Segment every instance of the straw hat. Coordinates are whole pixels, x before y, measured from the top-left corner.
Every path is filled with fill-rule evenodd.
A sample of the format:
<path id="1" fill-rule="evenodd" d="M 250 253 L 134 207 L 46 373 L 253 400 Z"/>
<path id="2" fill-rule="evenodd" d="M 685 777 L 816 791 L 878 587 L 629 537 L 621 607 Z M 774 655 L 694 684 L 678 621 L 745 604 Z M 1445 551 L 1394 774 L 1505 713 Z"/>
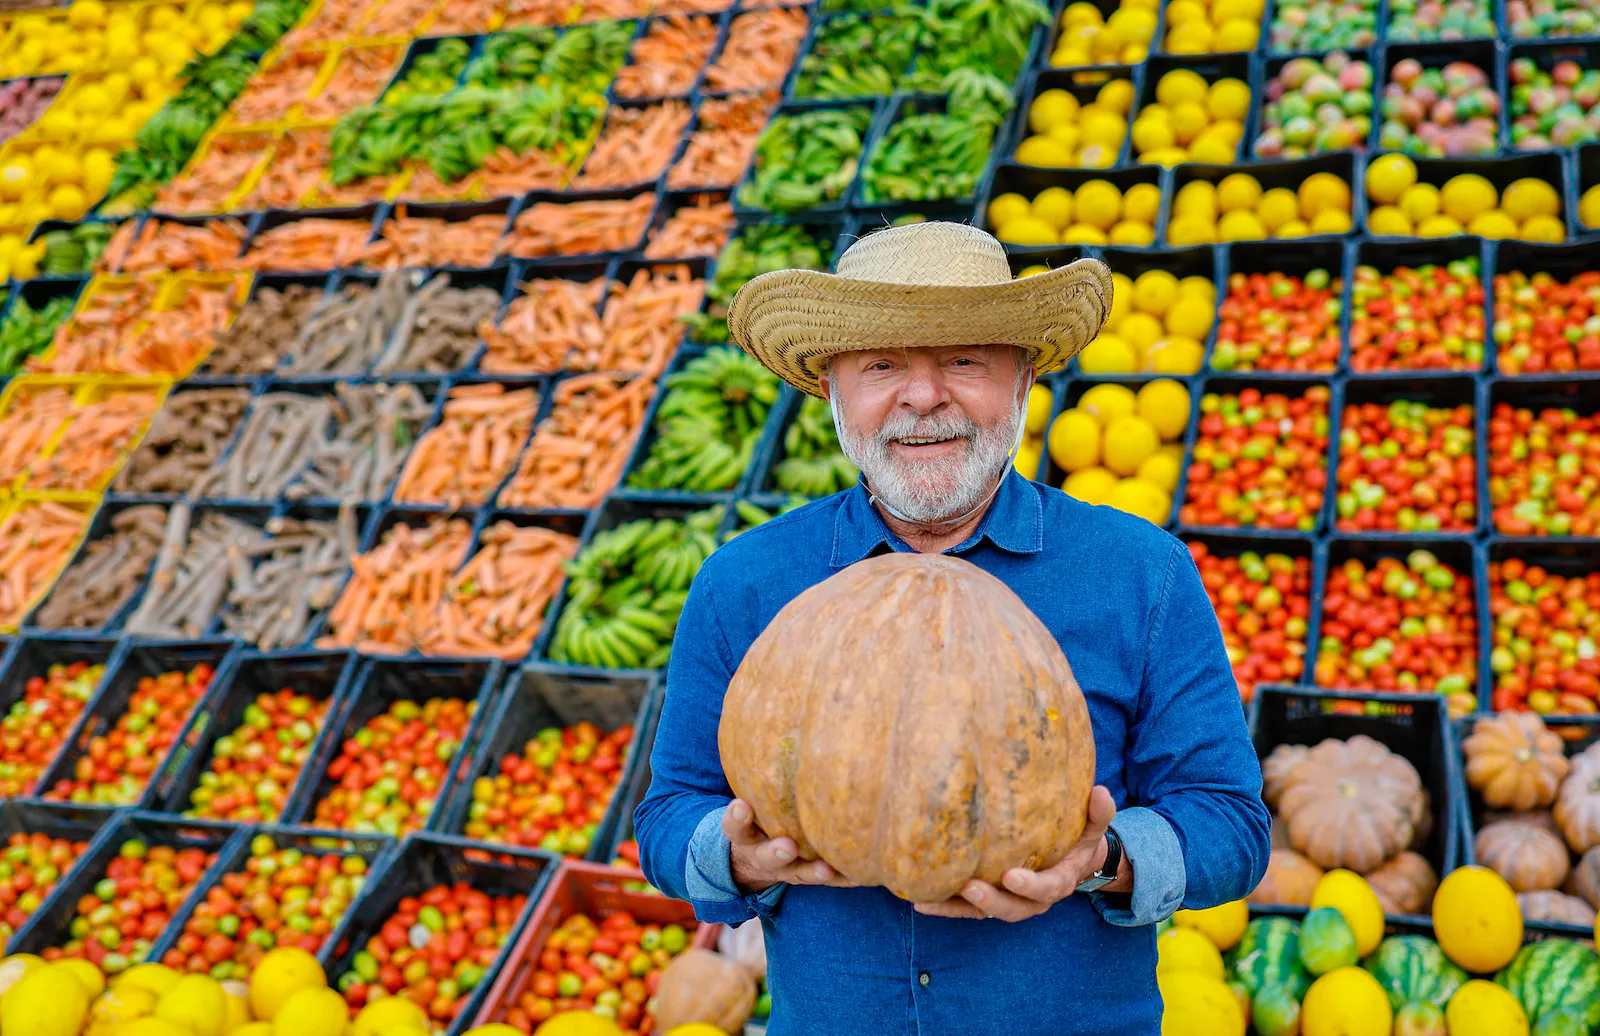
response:
<path id="1" fill-rule="evenodd" d="M 1098 260 L 1084 259 L 1040 275 L 1014 280 L 1002 245 L 995 237 L 970 225 L 948 222 L 926 222 L 877 231 L 857 240 L 840 257 L 837 275 L 801 269 L 774 271 L 755 277 L 736 293 L 728 313 L 729 334 L 739 346 L 800 391 L 820 396 L 818 380 L 835 354 L 871 348 L 903 348 L 1003 344 L 1026 347 L 1040 375 L 1058 369 L 1097 335 L 1110 309 L 1113 288 L 1108 268 Z"/>

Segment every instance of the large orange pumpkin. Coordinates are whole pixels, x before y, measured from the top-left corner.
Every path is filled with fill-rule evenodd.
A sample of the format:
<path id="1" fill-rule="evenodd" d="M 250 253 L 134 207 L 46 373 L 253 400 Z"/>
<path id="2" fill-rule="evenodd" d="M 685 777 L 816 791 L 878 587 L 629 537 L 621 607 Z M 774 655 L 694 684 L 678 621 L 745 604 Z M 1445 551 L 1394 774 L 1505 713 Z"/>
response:
<path id="1" fill-rule="evenodd" d="M 1045 868 L 1059 861 L 1082 834 L 1094 772 L 1094 748 L 1087 708 L 1061 648 L 1039 619 L 1000 580 L 969 563 L 949 556 L 895 553 L 861 561 L 802 593 L 781 610 L 752 645 L 728 686 L 718 735 L 721 757 L 732 791 L 752 805 L 758 824 L 769 837 L 791 836 L 805 859 L 821 858 L 857 885 L 882 886 L 906 900 L 928 903 L 952 897 L 973 877 L 996 884 L 1010 867 Z"/>

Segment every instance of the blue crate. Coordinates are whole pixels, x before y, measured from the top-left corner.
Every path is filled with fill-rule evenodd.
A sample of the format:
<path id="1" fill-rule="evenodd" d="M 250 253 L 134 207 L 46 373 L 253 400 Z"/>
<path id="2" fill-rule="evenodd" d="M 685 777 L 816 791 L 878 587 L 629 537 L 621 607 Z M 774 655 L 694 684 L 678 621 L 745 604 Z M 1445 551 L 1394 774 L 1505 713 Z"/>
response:
<path id="1" fill-rule="evenodd" d="M 1325 565 L 1326 553 L 1317 540 L 1310 536 L 1283 538 L 1265 542 L 1250 534 L 1200 533 L 1184 531 L 1178 535 L 1188 544 L 1201 543 L 1211 555 L 1221 558 L 1232 558 L 1248 552 L 1260 554 L 1280 553 L 1293 558 L 1306 558 L 1310 564 L 1308 607 L 1301 672 L 1291 677 L 1287 673 L 1282 681 L 1261 681 L 1256 687 L 1274 685 L 1309 685 L 1311 678 L 1311 659 L 1314 654 L 1321 613 L 1321 598 L 1326 576 Z M 1247 703 L 1254 697 L 1253 689 L 1241 689 Z"/>
<path id="2" fill-rule="evenodd" d="M 1463 259 L 1476 259 L 1479 264 L 1478 276 L 1485 289 L 1485 339 L 1489 337 L 1492 327 L 1492 301 L 1488 294 L 1492 279 L 1489 242 L 1480 238 L 1463 236 L 1437 239 L 1360 239 L 1349 242 L 1347 297 L 1351 299 L 1345 320 L 1354 322 L 1353 284 L 1357 267 L 1369 265 L 1385 276 L 1402 266 L 1414 268 L 1426 265 L 1443 265 Z M 1491 342 L 1484 342 L 1484 358 L 1476 365 L 1453 368 L 1382 368 L 1368 371 L 1357 367 L 1354 360 L 1354 345 L 1351 334 L 1347 329 L 1341 363 L 1343 368 L 1355 375 L 1399 377 L 1436 377 L 1462 373 L 1479 373 L 1486 370 Z"/>

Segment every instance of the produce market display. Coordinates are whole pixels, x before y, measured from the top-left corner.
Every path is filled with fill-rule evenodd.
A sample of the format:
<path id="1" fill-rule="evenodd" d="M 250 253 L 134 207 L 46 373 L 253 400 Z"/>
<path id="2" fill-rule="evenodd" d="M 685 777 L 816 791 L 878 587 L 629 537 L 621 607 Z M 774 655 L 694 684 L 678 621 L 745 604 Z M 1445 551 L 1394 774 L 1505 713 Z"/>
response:
<path id="1" fill-rule="evenodd" d="M 1600 894 L 1600 656 L 1600 26 L 1592 3 L 1458 0 L 935 0 L 913 5 L 609 0 L 72 0 L 0 16 L 0 728 L 0 1031 L 97 1032 L 139 1018 L 147 1036 L 529 1032 L 570 1010 L 636 1035 L 701 1023 L 734 1033 L 771 1013 L 760 957 L 644 885 L 632 832 L 679 614 L 699 565 L 725 541 L 856 481 L 825 404 L 786 387 L 728 343 L 727 307 L 744 282 L 775 268 L 829 269 L 858 236 L 910 219 L 963 219 L 997 233 L 1019 277 L 1091 255 L 1110 265 L 1116 292 L 1106 328 L 1071 365 L 1031 389 L 1017 469 L 1085 501 L 1137 514 L 1183 538 L 1212 600 L 1278 820 L 1268 877 L 1246 902 L 1176 917 L 1157 939 L 1169 1027 L 1187 1033 L 1567 1036 L 1600 1024 L 1600 959 L 1590 947 Z M 818 821 L 802 833 L 894 884 L 968 876 L 906 873 L 903 852 Z M 775 737 L 792 716 L 748 720 Z"/>

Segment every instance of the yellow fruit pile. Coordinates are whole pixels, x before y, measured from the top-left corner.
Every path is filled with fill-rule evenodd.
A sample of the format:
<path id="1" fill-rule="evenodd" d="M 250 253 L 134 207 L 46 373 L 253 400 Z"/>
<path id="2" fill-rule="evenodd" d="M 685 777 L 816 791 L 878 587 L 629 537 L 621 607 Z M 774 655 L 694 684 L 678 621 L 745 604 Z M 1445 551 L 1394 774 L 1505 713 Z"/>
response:
<path id="1" fill-rule="evenodd" d="M 1164 49 L 1171 54 L 1198 54 L 1252 51 L 1258 42 L 1265 0 L 1210 0 L 1209 6 L 1202 0 L 1171 0 L 1166 11 L 1167 32 Z"/>
<path id="2" fill-rule="evenodd" d="M 91 143 L 116 143 L 128 147 L 138 130 L 177 90 L 177 82 L 152 65 L 139 65 L 137 70 L 144 78 L 135 81 L 132 72 L 120 71 L 78 73 L 71 78 L 62 96 L 45 112 L 36 125 L 38 136 L 64 140 L 75 139 Z"/>
<path id="3" fill-rule="evenodd" d="M 1142 107 L 1132 127 L 1133 146 L 1140 163 L 1168 166 L 1190 161 L 1214 164 L 1232 164 L 1236 159 L 1251 101 L 1250 87 L 1242 80 L 1225 76 L 1210 84 L 1194 70 L 1179 68 L 1164 74 L 1156 86 L 1156 102 Z M 1173 0 L 1177 4 L 1193 0 Z"/>
<path id="4" fill-rule="evenodd" d="M 1105 168 L 1115 164 L 1127 132 L 1126 117 L 1134 97 L 1134 87 L 1129 79 L 1115 79 L 1107 82 L 1100 88 L 1091 104 L 1081 106 L 1073 94 L 1063 89 L 1048 89 L 1038 94 L 1029 108 L 1028 118 L 1031 134 L 1018 147 L 1015 158 L 1018 162 L 1032 166 Z"/>
<path id="5" fill-rule="evenodd" d="M 1578 215 L 1582 224 L 1588 228 L 1600 229 L 1600 183 L 1588 188 L 1580 198 Z"/>
<path id="6" fill-rule="evenodd" d="M 70 73 L 88 69 L 120 69 L 134 76 L 136 63 L 149 60 L 168 81 L 198 53 L 210 53 L 223 45 L 254 7 L 248 0 L 208 0 L 194 9 L 186 20 L 182 4 L 163 4 L 145 7 L 135 3 L 107 3 L 100 0 L 76 0 L 62 13 L 29 13 L 17 17 L 0 58 L 0 76 Z"/>
<path id="7" fill-rule="evenodd" d="M 1057 416 L 1049 429 L 1047 444 L 1052 461 L 1068 474 L 1060 487 L 1068 494 L 1089 504 L 1106 504 L 1160 525 L 1168 520 L 1183 461 L 1182 439 L 1189 419 L 1191 396 L 1183 384 L 1171 379 L 1159 379 L 1142 386 L 1137 393 L 1122 384 L 1102 383 L 1089 388 L 1074 406 Z"/>
<path id="8" fill-rule="evenodd" d="M 1044 445 L 1044 435 L 1048 427 L 1053 406 L 1053 393 L 1046 385 L 1036 384 L 1031 387 L 1027 402 L 1025 422 L 1024 441 L 1018 450 L 1014 465 L 1019 473 L 1030 479 L 1039 478 Z"/>
<path id="9" fill-rule="evenodd" d="M 1154 184 L 1135 184 L 1124 193 L 1106 179 L 1090 179 L 1079 186 L 1075 192 L 1060 186 L 1043 189 L 1031 200 L 1011 191 L 994 197 L 986 212 L 989 226 L 1002 242 L 1022 246 L 1053 246 L 1062 244 L 1147 246 L 1154 243 L 1154 227 L 1160 208 L 1160 189 Z"/>
<path id="10" fill-rule="evenodd" d="M 1217 305 L 1215 285 L 1207 278 L 1194 276 L 1181 279 L 1164 270 L 1148 270 L 1132 280 L 1120 273 L 1112 273 L 1114 290 L 1111 308 L 1101 332 L 1077 357 L 1081 372 L 1092 375 L 1117 375 L 1144 372 L 1173 375 L 1197 374 L 1204 360 L 1204 341 L 1211 329 Z"/>
<path id="11" fill-rule="evenodd" d="M 1196 179 L 1180 188 L 1174 198 L 1167 233 L 1168 244 L 1182 246 L 1268 238 L 1287 239 L 1326 234 L 1345 234 L 1352 230 L 1352 197 L 1349 185 L 1334 173 L 1320 172 L 1306 177 L 1295 191 L 1283 186 L 1265 191 L 1253 174 L 1231 173 L 1216 184 Z"/>
<path id="12" fill-rule="evenodd" d="M 30 226 L 45 219 L 79 220 L 93 203 L 104 195 L 115 171 L 115 157 L 112 148 L 97 145 L 81 148 L 71 144 L 41 143 L 30 147 L 19 144 L 7 149 L 0 161 L 0 226 Z"/>
<path id="13" fill-rule="evenodd" d="M 1157 980 L 1164 1003 L 1163 1032 L 1243 1034 L 1247 1028 L 1247 1015 L 1243 1004 L 1224 980 L 1225 970 L 1221 954 L 1240 942 L 1249 921 L 1247 904 L 1242 900 L 1205 910 L 1181 910 L 1174 916 L 1172 926 L 1158 936 Z"/>
<path id="14" fill-rule="evenodd" d="M 1065 7 L 1050 64 L 1054 67 L 1077 67 L 1093 65 L 1138 64 L 1146 59 L 1157 27 L 1159 2 L 1155 0 L 1124 0 L 1107 19 L 1094 4 L 1078 0 Z"/>
<path id="15" fill-rule="evenodd" d="M 1367 216 L 1367 228 L 1373 235 L 1433 238 L 1470 234 L 1488 238 L 1554 242 L 1565 240 L 1559 193 L 1543 179 L 1528 177 L 1515 180 L 1500 193 L 1486 177 L 1473 173 L 1456 174 L 1440 186 L 1419 181 L 1416 165 L 1406 154 L 1385 154 L 1374 159 L 1367 168 L 1367 193 L 1373 205 Z M 1591 190 L 1580 204 L 1580 217 L 1584 216 L 1583 204 L 1591 208 L 1590 214 L 1600 219 L 1600 195 Z"/>
<path id="16" fill-rule="evenodd" d="M 30 245 L 26 243 L 27 233 L 0 233 L 0 282 L 8 279 L 25 280 L 38 276 L 40 262 L 43 258 L 46 246 L 42 239 Z"/>

